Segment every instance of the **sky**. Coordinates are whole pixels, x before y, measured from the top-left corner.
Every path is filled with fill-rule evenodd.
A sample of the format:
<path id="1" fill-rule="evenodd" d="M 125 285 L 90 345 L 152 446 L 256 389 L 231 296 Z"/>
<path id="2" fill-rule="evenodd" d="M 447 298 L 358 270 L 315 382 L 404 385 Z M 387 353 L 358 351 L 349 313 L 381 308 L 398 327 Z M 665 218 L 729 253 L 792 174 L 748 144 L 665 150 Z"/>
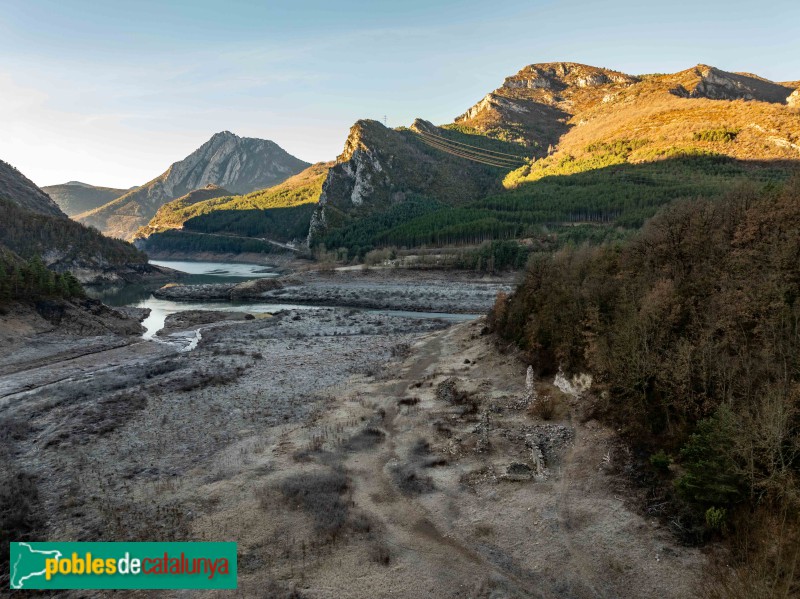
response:
<path id="1" fill-rule="evenodd" d="M 251 0 L 0 0 L 0 156 L 41 186 L 77 180 L 97 185 L 126 188 L 148 182 L 220 131 L 273 140 L 293 155 L 311 162 L 333 159 L 341 152 L 350 126 L 360 118 L 386 119 L 389 126 L 409 125 L 417 116 L 440 124 L 449 122 L 528 63 L 558 61 L 579 62 L 635 74 L 679 71 L 703 62 L 726 70 L 752 72 L 776 81 L 800 80 L 800 1 L 755 2 L 735 0 L 653 1 L 641 0 L 500 0 L 289 1 Z"/>

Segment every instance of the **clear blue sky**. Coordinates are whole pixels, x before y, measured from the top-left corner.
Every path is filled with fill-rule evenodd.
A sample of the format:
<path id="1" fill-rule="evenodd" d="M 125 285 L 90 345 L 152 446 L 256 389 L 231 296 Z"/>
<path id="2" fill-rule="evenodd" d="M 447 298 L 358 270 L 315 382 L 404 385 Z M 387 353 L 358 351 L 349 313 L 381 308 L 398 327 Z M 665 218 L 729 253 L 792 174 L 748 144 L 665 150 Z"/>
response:
<path id="1" fill-rule="evenodd" d="M 390 125 L 408 124 L 417 116 L 439 123 L 448 122 L 501 83 L 504 77 L 531 63 L 561 60 L 581 62 L 632 73 L 675 72 L 703 62 L 728 70 L 753 72 L 774 80 L 800 80 L 800 3 L 796 0 L 753 1 L 539 0 L 471 1 L 241 1 L 3 0 L 0 9 L 0 159 L 10 162 L 42 186 L 74 179 L 122 188 L 147 182 L 220 130 L 270 139 L 307 161 L 333 159 L 341 150 L 350 125 L 359 118 L 387 118 Z"/>

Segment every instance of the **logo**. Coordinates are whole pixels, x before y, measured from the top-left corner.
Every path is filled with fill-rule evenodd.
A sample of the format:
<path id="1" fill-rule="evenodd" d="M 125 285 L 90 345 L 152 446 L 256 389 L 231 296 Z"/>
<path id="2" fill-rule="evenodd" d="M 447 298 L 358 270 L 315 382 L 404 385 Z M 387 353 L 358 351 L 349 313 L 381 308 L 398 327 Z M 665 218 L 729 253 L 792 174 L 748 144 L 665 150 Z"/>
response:
<path id="1" fill-rule="evenodd" d="M 237 543 L 219 542 L 96 542 L 19 542 L 10 544 L 10 589 L 235 589 L 237 585 Z"/>

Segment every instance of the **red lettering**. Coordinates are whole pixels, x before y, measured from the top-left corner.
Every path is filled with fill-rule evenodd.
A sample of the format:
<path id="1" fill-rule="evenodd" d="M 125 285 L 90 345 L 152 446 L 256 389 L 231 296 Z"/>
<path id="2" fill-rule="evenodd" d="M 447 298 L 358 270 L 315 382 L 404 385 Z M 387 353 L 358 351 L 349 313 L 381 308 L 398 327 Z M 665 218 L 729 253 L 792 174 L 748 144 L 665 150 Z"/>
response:
<path id="1" fill-rule="evenodd" d="M 158 558 L 144 558 L 142 562 L 142 572 L 146 574 L 158 574 L 157 570 L 159 562 Z M 152 568 L 148 569 L 148 563 L 153 563 L 155 564 Z"/>

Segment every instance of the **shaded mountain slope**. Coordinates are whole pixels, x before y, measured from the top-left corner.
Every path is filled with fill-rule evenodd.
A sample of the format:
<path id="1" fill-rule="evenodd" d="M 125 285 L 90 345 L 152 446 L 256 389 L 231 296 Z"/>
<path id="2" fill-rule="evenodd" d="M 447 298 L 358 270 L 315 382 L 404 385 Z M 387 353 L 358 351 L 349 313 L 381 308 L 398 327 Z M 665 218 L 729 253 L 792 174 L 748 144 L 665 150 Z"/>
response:
<path id="1" fill-rule="evenodd" d="M 63 218 L 65 215 L 54 201 L 42 190 L 10 164 L 0 160 L 0 199 L 8 200 L 25 209 L 34 212 Z"/>
<path id="2" fill-rule="evenodd" d="M 128 189 L 121 189 L 95 186 L 73 181 L 63 184 L 48 186 L 42 188 L 56 203 L 64 213 L 71 217 L 98 207 L 112 201 L 128 192 Z"/>
<path id="3" fill-rule="evenodd" d="M 134 280 L 144 275 L 156 273 L 156 269 L 147 264 L 147 257 L 128 242 L 107 238 L 96 230 L 84 226 L 68 218 L 45 193 L 15 169 L 0 161 L 0 175 L 2 179 L 2 190 L 0 194 L 0 247 L 13 253 L 26 262 L 40 257 L 46 267 L 60 273 L 72 272 L 82 283 L 96 283 L 104 281 Z"/>

